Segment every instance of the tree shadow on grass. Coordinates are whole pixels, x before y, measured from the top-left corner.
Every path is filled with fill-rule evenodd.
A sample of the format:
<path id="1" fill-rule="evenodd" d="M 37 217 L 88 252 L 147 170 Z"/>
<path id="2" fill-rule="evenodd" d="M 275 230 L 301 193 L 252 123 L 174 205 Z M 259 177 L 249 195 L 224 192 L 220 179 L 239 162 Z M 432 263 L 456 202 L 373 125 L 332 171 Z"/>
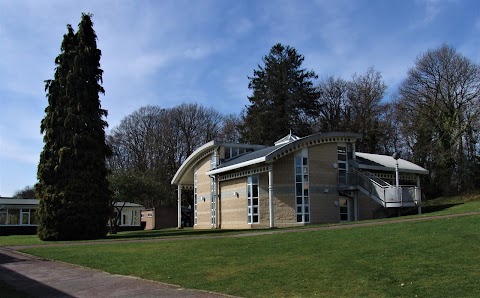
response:
<path id="1" fill-rule="evenodd" d="M 422 213 L 429 213 L 441 211 L 455 206 L 465 204 L 463 203 L 453 203 L 451 204 L 446 204 L 438 205 L 426 206 L 422 207 Z"/>

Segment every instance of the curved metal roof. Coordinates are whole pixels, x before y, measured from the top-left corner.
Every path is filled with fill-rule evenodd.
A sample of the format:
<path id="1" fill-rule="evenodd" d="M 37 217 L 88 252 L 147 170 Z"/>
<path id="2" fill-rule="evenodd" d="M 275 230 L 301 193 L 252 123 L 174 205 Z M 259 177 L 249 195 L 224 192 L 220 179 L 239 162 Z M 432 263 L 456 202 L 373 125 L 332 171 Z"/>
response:
<path id="1" fill-rule="evenodd" d="M 369 170 L 391 171 L 395 171 L 396 167 L 396 160 L 392 156 L 364 153 L 356 152 L 355 154 L 356 158 L 359 168 Z M 429 173 L 429 171 L 418 165 L 406 160 L 402 159 L 398 159 L 399 171 L 402 172 L 421 174 L 425 175 Z"/>

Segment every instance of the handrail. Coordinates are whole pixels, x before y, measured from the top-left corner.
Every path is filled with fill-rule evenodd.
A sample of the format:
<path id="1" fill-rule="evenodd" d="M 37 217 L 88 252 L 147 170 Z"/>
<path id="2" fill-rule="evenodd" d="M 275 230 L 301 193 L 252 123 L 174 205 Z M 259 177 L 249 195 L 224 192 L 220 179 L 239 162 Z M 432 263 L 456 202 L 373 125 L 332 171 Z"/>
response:
<path id="1" fill-rule="evenodd" d="M 393 186 L 372 174 L 368 172 L 361 172 L 356 169 L 353 172 L 357 178 L 357 185 L 364 189 L 368 194 L 371 197 L 379 201 L 379 203 L 385 207 L 389 204 L 400 204 L 401 207 L 405 203 L 413 203 L 417 204 L 420 203 L 421 197 L 420 188 L 415 186 Z"/>

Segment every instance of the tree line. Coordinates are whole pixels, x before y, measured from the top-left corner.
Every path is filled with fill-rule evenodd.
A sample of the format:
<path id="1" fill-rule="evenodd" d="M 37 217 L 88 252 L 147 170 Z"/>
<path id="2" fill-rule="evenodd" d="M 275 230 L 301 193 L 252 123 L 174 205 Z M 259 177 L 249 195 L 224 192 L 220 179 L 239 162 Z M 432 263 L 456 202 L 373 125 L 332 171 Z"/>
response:
<path id="1" fill-rule="evenodd" d="M 152 106 L 143 107 L 124 118 L 118 126 L 105 134 L 107 110 L 102 109 L 98 94 L 104 93 L 100 63 L 101 52 L 97 47 L 97 37 L 93 28 L 92 15 L 83 13 L 76 33 L 69 24 L 56 59 L 54 78 L 45 81 L 45 89 L 48 102 L 40 127 L 44 143 L 37 171 L 38 182 L 35 186 L 35 195 L 40 201 L 37 212 L 38 234 L 42 240 L 64 240 L 101 238 L 107 233 L 107 220 L 113 216 L 113 204 L 117 201 L 137 202 L 149 207 L 175 204 L 176 194 L 169 183 L 184 160 L 198 147 L 213 139 L 221 139 L 225 141 L 271 145 L 289 131 L 300 136 L 329 131 L 348 131 L 361 133 L 363 137 L 357 145 L 357 150 L 370 153 L 391 154 L 398 151 L 405 157 L 428 169 L 430 173 L 423 184 L 428 197 L 457 193 L 480 187 L 480 67 L 446 44 L 428 51 L 419 56 L 391 100 L 385 100 L 386 85 L 380 72 L 371 67 L 363 74 L 354 74 L 348 79 L 332 76 L 320 79 L 314 71 L 301 68 L 304 58 L 293 47 L 280 44 L 274 45 L 249 78 L 248 88 L 252 91 L 248 105 L 239 114 L 224 115 L 213 109 L 196 104 L 184 104 L 171 108 Z M 32 196 L 30 188 L 19 191 L 18 196 Z"/>
<path id="2" fill-rule="evenodd" d="M 252 93 L 248 98 L 250 103 L 237 115 L 224 115 L 211 108 L 206 108 L 197 104 L 184 104 L 168 109 L 152 106 L 143 107 L 126 117 L 108 135 L 108 142 L 113 150 L 113 156 L 108 160 L 114 191 L 127 192 L 116 180 L 123 176 L 153 182 L 155 196 L 144 195 L 148 200 L 140 200 L 145 205 L 174 204 L 175 194 L 170 185 L 171 179 L 183 161 L 197 148 L 212 139 L 270 145 L 290 131 L 300 136 L 305 136 L 313 133 L 335 131 L 348 131 L 361 133 L 363 137 L 357 144 L 357 151 L 390 155 L 397 151 L 404 157 L 428 169 L 431 173 L 423 180 L 423 188 L 428 197 L 453 194 L 477 188 L 480 183 L 479 131 L 480 125 L 480 67 L 446 44 L 419 55 L 390 101 L 385 98 L 387 87 L 380 72 L 373 67 L 368 68 L 364 74 L 354 74 L 348 79 L 331 75 L 320 79 L 314 71 L 301 68 L 304 58 L 292 47 L 276 43 L 254 71 L 248 86 Z"/>

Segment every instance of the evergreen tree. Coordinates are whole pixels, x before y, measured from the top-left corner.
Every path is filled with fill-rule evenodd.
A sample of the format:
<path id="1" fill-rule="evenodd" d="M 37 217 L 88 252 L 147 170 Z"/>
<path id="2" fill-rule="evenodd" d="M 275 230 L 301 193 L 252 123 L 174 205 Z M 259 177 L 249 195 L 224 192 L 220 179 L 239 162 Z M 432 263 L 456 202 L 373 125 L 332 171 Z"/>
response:
<path id="1" fill-rule="evenodd" d="M 105 132 L 107 111 L 101 108 L 99 94 L 105 92 L 101 85 L 103 72 L 100 68 L 101 51 L 97 49 L 96 36 L 90 14 L 83 14 L 76 34 L 71 25 L 67 25 L 68 32 L 64 35 L 60 54 L 55 60 L 56 68 L 53 80 L 47 80 L 45 89 L 47 93 L 48 103 L 45 116 L 41 123 L 41 131 L 44 135 L 44 147 L 40 157 L 37 176 L 39 181 L 36 187 L 37 196 L 40 200 L 37 216 L 39 237 L 43 240 L 91 239 L 105 236 L 107 231 L 107 222 L 110 211 L 110 193 L 106 177 L 108 172 L 105 165 L 105 158 L 111 153 L 105 142 Z"/>
<path id="2" fill-rule="evenodd" d="M 311 120 L 318 112 L 317 99 L 319 95 L 311 80 L 317 78 L 315 72 L 300 68 L 305 58 L 296 52 L 294 48 L 279 43 L 272 47 L 269 54 L 263 58 L 264 67 L 258 65 L 258 70 L 254 70 L 254 76 L 249 78 L 249 89 L 253 89 L 253 95 L 248 98 L 250 102 L 243 116 L 243 123 L 240 128 L 242 141 L 252 143 L 270 145 L 287 134 L 290 130 L 295 134 L 302 136 L 312 133 Z"/>

